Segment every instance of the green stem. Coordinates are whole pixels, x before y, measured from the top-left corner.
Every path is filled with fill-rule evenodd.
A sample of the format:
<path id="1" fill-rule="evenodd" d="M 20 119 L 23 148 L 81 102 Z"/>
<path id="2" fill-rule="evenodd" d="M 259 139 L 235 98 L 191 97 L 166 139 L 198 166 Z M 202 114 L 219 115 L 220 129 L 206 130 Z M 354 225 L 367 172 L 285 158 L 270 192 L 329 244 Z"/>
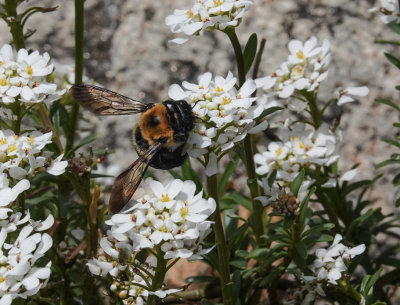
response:
<path id="1" fill-rule="evenodd" d="M 22 24 L 20 22 L 19 17 L 17 13 L 17 8 L 19 1 L 13 0 L 5 0 L 5 7 L 7 14 L 8 18 L 6 20 L 10 28 L 11 36 L 12 34 L 14 44 L 17 51 L 22 48 L 25 48 L 25 44 Z"/>
<path id="2" fill-rule="evenodd" d="M 246 168 L 248 176 L 248 185 L 250 190 L 252 201 L 253 210 L 254 226 L 253 230 L 257 241 L 260 245 L 262 241 L 261 235 L 262 236 L 264 232 L 263 217 L 263 208 L 262 203 L 255 199 L 255 198 L 260 196 L 259 188 L 257 182 L 257 177 L 255 169 L 254 157 L 254 153 L 251 135 L 247 135 L 244 140 L 245 155 L 245 159 Z M 244 84 L 245 80 L 245 74 L 244 61 L 242 49 L 234 28 L 228 28 L 224 31 L 228 36 L 231 42 L 234 49 L 235 54 L 237 63 L 239 83 L 239 88 Z M 262 50 L 263 47 L 259 48 Z"/>
<path id="3" fill-rule="evenodd" d="M 82 84 L 83 68 L 83 62 L 84 28 L 84 0 L 75 0 L 75 84 Z M 79 110 L 79 105 L 75 100 L 72 105 L 71 116 L 71 127 L 70 132 L 67 136 L 66 152 L 72 148 L 74 143 L 75 131 L 77 127 L 78 122 Z"/>
<path id="4" fill-rule="evenodd" d="M 244 84 L 245 80 L 245 76 L 244 61 L 242 49 L 239 41 L 234 28 L 227 27 L 224 31 L 228 36 L 234 49 L 235 54 L 237 63 L 238 74 L 239 82 L 239 88 Z"/>
<path id="5" fill-rule="evenodd" d="M 322 122 L 322 114 L 318 109 L 316 101 L 316 94 L 312 93 L 310 93 L 306 95 L 306 97 L 310 108 L 310 112 L 314 125 L 315 129 L 317 129 L 321 126 Z"/>
<path id="6" fill-rule="evenodd" d="M 12 105 L 13 109 L 13 113 L 16 117 L 16 120 L 13 120 L 12 123 L 12 130 L 14 131 L 15 135 L 19 135 L 20 133 L 22 116 L 21 113 L 21 104 L 18 98 L 17 97 L 15 101 Z"/>
<path id="7" fill-rule="evenodd" d="M 219 206 L 218 191 L 218 186 L 217 175 L 212 175 L 214 176 L 207 177 L 207 185 L 208 195 L 214 199 L 216 203 L 216 209 L 211 216 L 211 220 L 214 222 L 213 227 L 215 235 L 218 254 L 219 264 L 219 270 L 223 300 L 224 305 L 233 305 L 232 286 L 228 284 L 232 281 L 230 281 L 229 254 L 229 250 L 226 242 L 224 229 L 221 217 L 221 214 Z"/>
<path id="8" fill-rule="evenodd" d="M 164 259 L 164 254 L 165 254 L 161 249 L 161 245 L 156 246 L 157 254 L 157 266 L 156 271 L 154 277 L 152 281 L 152 291 L 156 291 L 162 289 L 163 284 L 166 272 L 167 272 L 167 260 Z M 146 304 L 152 305 L 156 305 L 158 302 L 158 297 L 154 295 L 150 295 L 148 299 L 148 303 Z"/>

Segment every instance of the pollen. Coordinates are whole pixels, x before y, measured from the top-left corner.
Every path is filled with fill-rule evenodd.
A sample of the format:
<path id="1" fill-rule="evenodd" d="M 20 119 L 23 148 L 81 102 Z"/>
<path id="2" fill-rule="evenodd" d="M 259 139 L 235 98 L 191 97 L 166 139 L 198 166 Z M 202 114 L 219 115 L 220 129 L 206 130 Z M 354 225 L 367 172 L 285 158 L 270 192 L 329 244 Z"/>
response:
<path id="1" fill-rule="evenodd" d="M 296 54 L 299 59 L 304 59 L 305 58 L 304 54 L 302 50 L 301 50 L 296 53 Z"/>
<path id="2" fill-rule="evenodd" d="M 33 135 L 32 137 L 31 135 L 28 139 L 29 144 L 32 145 L 33 145 L 34 139 Z"/>
<path id="3" fill-rule="evenodd" d="M 191 18 L 195 17 L 194 16 L 194 12 L 193 14 L 192 10 L 188 10 L 186 13 L 187 16 Z"/>
<path id="4" fill-rule="evenodd" d="M 6 86 L 7 84 L 7 79 L 1 79 L 0 82 L 0 86 Z"/>
<path id="5" fill-rule="evenodd" d="M 305 147 L 303 143 L 300 141 L 299 140 L 298 146 L 299 144 L 299 148 L 303 149 Z"/>
<path id="6" fill-rule="evenodd" d="M 9 153 L 10 153 L 16 150 L 16 145 L 13 145 L 9 147 L 7 151 Z"/>
<path id="7" fill-rule="evenodd" d="M 0 66 L 1 66 L 5 63 L 3 61 L 0 61 Z"/>
<path id="8" fill-rule="evenodd" d="M 276 155 L 279 156 L 282 154 L 282 149 L 280 146 L 276 151 Z"/>
<path id="9" fill-rule="evenodd" d="M 33 71 L 31 64 L 30 66 L 29 64 L 26 68 L 26 70 L 27 74 L 32 75 Z"/>
<path id="10" fill-rule="evenodd" d="M 5 278 L 1 277 L 0 278 L 0 283 L 4 282 L 5 280 Z"/>
<path id="11" fill-rule="evenodd" d="M 181 216 L 184 220 L 189 211 L 189 208 L 186 208 L 182 207 L 181 210 Z"/>
<path id="12" fill-rule="evenodd" d="M 3 144 L 7 144 L 7 138 L 0 138 L 0 144 L 5 145 Z"/>
<path id="13" fill-rule="evenodd" d="M 223 1 L 221 0 L 215 0 L 213 1 L 214 3 L 214 7 L 216 7 L 222 5 Z"/>
<path id="14" fill-rule="evenodd" d="M 226 105 L 230 103 L 231 101 L 231 99 L 229 97 L 225 96 L 222 98 L 222 105 Z"/>
<path id="15" fill-rule="evenodd" d="M 158 231 L 165 233 L 169 231 L 168 230 L 165 225 L 164 223 L 163 226 L 158 229 Z"/>
<path id="16" fill-rule="evenodd" d="M 199 89 L 201 90 L 205 88 L 204 87 L 203 85 L 199 85 L 198 88 Z"/>
<path id="17" fill-rule="evenodd" d="M 294 74 L 297 75 L 302 75 L 303 71 L 303 68 L 299 66 L 297 66 L 294 70 Z"/>
<path id="18" fill-rule="evenodd" d="M 224 90 L 224 89 L 218 86 L 217 85 L 216 91 L 219 92 L 223 92 Z"/>
<path id="19" fill-rule="evenodd" d="M 162 194 L 161 198 L 161 202 L 169 202 L 170 200 L 169 196 L 167 195 L 169 194 Z"/>

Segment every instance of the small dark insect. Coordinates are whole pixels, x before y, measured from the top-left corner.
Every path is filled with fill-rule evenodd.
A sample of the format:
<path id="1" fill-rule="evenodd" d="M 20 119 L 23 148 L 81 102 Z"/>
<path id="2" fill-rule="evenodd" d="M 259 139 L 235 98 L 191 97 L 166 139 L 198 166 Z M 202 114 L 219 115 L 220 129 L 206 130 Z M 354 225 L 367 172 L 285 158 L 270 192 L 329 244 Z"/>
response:
<path id="1" fill-rule="evenodd" d="M 141 181 L 148 166 L 160 169 L 170 169 L 182 165 L 187 156 L 183 151 L 183 146 L 189 136 L 189 132 L 194 129 L 196 119 L 189 104 L 185 101 L 174 101 L 168 100 L 161 103 L 144 103 L 124 96 L 112 91 L 99 87 L 87 85 L 74 85 L 69 91 L 70 95 L 82 106 L 96 115 L 124 115 L 142 113 L 139 122 L 133 130 L 133 143 L 140 157 L 116 178 L 112 188 L 108 211 L 112 214 L 119 212 L 132 197 Z"/>

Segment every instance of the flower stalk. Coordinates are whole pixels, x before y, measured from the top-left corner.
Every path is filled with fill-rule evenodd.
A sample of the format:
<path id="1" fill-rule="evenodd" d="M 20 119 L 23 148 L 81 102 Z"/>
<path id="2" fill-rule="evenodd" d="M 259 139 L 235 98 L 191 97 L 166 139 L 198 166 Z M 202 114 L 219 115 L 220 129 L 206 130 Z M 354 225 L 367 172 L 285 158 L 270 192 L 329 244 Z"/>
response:
<path id="1" fill-rule="evenodd" d="M 84 33 L 84 0 L 75 0 L 75 84 L 81 84 L 83 76 L 83 55 Z M 78 123 L 79 109 L 80 108 L 78 103 L 74 101 L 72 106 L 71 115 L 71 127 L 70 132 L 67 136 L 66 152 L 72 148 L 74 143 L 75 131 Z"/>
<path id="2" fill-rule="evenodd" d="M 212 215 L 211 214 L 211 219 L 214 223 L 213 227 L 214 229 L 218 254 L 219 264 L 219 269 L 221 284 L 221 288 L 223 299 L 224 304 L 233 304 L 233 299 L 231 286 L 229 285 L 230 281 L 229 254 L 229 250 L 226 241 L 225 236 L 224 229 L 221 217 L 221 212 L 219 206 L 218 190 L 218 186 L 217 175 L 213 175 L 207 178 L 207 188 L 209 197 L 215 198 L 216 205 L 216 209 Z"/>
<path id="3" fill-rule="evenodd" d="M 19 1 L 11 0 L 5 0 L 5 7 L 7 14 L 8 18 L 5 19 L 7 23 L 10 28 L 10 30 L 16 50 L 18 50 L 22 48 L 25 48 L 25 44 L 23 31 L 23 27 L 19 19 L 19 17 L 17 13 L 17 8 Z"/>
<path id="4" fill-rule="evenodd" d="M 252 137 L 248 134 L 243 141 L 245 152 L 245 163 L 248 176 L 247 182 L 250 190 L 252 200 L 253 210 L 254 223 L 254 227 L 253 227 L 256 240 L 260 245 L 262 242 L 261 236 L 264 234 L 263 215 L 263 206 L 258 200 L 254 199 L 259 196 L 259 188 L 257 182 L 257 177 L 255 169 L 253 145 L 252 142 Z M 244 84 L 245 80 L 245 71 L 243 54 L 242 49 L 234 28 L 230 28 L 228 27 L 225 31 L 229 38 L 233 46 L 236 58 L 237 64 L 239 84 L 239 89 Z"/>

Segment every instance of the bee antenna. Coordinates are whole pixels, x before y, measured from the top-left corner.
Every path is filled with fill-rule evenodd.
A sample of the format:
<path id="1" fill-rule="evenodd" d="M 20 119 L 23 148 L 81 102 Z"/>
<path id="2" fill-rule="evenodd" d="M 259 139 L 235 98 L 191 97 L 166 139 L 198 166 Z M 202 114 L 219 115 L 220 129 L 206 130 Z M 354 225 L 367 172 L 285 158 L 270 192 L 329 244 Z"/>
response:
<path id="1" fill-rule="evenodd" d="M 206 121 L 200 117 L 196 116 L 196 118 L 200 120 L 207 125 L 209 125 L 215 128 L 216 128 L 218 127 L 214 124 L 210 122 Z"/>

